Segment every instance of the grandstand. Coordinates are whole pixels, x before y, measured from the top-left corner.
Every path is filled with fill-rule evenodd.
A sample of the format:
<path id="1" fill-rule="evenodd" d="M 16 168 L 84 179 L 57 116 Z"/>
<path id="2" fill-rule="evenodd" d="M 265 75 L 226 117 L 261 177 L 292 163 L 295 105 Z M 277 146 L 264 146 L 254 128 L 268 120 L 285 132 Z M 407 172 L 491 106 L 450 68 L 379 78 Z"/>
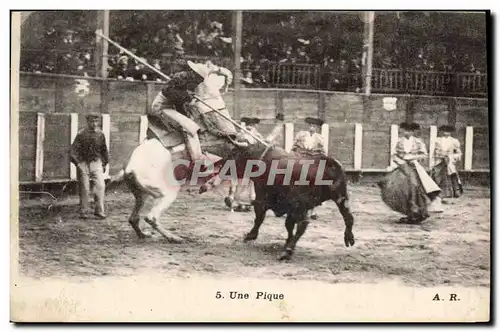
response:
<path id="1" fill-rule="evenodd" d="M 357 92 L 364 91 L 363 69 L 367 59 L 363 52 L 364 24 L 360 12 L 266 12 L 252 11 L 243 13 L 240 58 L 242 88 L 296 88 L 300 89 Z M 487 17 L 486 13 L 424 12 L 376 12 L 374 26 L 371 87 L 372 92 L 477 97 L 486 97 L 488 89 L 487 79 L 486 36 Z M 235 70 L 233 13 L 228 11 L 109 11 L 109 36 L 165 73 L 170 74 L 181 68 L 186 59 L 201 61 L 208 60 Z M 31 13 L 25 20 L 22 27 L 21 56 L 21 71 L 42 74 L 48 73 L 82 76 L 105 76 L 110 79 L 137 81 L 161 81 L 161 77 L 113 47 L 109 48 L 106 74 L 97 71 L 100 55 L 94 32 L 102 23 L 99 11 L 44 11 Z"/>

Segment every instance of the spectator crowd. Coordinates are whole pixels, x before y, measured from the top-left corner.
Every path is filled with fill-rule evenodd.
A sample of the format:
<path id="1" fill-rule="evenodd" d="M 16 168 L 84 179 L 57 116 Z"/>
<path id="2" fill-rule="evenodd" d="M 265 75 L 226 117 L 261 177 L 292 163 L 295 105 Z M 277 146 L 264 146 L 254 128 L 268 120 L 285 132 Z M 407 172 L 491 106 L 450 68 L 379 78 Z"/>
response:
<path id="1" fill-rule="evenodd" d="M 294 33 L 300 25 L 293 14 L 278 23 L 281 30 L 290 32 L 280 35 L 260 35 L 244 30 L 242 43 L 241 66 L 243 73 L 242 83 L 246 86 L 271 86 L 270 66 L 278 64 L 285 65 L 304 64 L 319 66 L 323 74 L 321 80 L 330 87 L 334 84 L 342 84 L 342 78 L 360 75 L 364 61 L 362 47 L 362 23 L 360 23 L 361 33 L 350 42 L 345 40 L 340 43 L 334 42 L 319 31 L 307 33 Z M 156 22 L 151 29 L 145 21 L 140 28 L 115 29 L 110 32 L 111 38 L 137 55 L 162 72 L 169 74 L 181 69 L 186 59 L 201 61 L 210 60 L 221 65 L 232 68 L 233 48 L 230 14 L 218 15 L 217 19 L 211 19 L 205 15 L 203 19 L 182 20 L 178 22 Z M 21 71 L 43 73 L 59 73 L 83 76 L 95 76 L 95 36 L 92 31 L 74 29 L 75 23 L 82 27 L 81 22 L 60 21 L 56 20 L 42 31 L 38 31 L 38 49 L 21 49 Z M 469 54 L 460 54 L 450 50 L 443 44 L 430 44 L 413 48 L 402 65 L 400 60 L 402 49 L 397 47 L 391 49 L 376 46 L 373 58 L 373 67 L 380 69 L 401 69 L 422 71 L 460 72 L 485 73 L 485 58 L 474 58 Z M 161 76 L 134 59 L 110 45 L 108 60 L 108 77 L 132 81 L 137 80 L 162 81 Z"/>

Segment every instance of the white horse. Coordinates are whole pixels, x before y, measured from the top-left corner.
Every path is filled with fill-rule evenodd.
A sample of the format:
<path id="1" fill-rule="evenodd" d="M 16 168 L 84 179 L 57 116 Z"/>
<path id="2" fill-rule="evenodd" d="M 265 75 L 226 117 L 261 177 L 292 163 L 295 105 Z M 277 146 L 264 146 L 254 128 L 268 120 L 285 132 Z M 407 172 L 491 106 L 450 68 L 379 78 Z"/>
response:
<path id="1" fill-rule="evenodd" d="M 224 200 L 225 205 L 229 208 L 231 212 L 234 212 L 236 206 L 236 210 L 240 212 L 247 212 L 251 211 L 252 202 L 256 196 L 253 181 L 249 179 L 246 179 L 247 183 L 243 183 L 243 179 L 239 179 L 236 181 L 232 181 L 228 194 Z M 216 190 L 219 187 L 215 187 Z"/>
<path id="2" fill-rule="evenodd" d="M 181 238 L 163 229 L 158 223 L 162 214 L 175 201 L 182 186 L 177 183 L 179 179 L 179 173 L 176 162 L 182 158 L 189 159 L 184 144 L 172 147 L 167 147 L 159 140 L 155 138 L 148 138 L 134 149 L 127 164 L 118 174 L 111 177 L 110 183 L 117 182 L 124 180 L 135 198 L 135 205 L 128 221 L 140 239 L 151 236 L 143 232 L 140 227 L 141 211 L 144 206 L 146 198 L 151 197 L 155 200 L 152 207 L 143 219 L 168 240 L 175 242 L 182 242 Z M 211 146 L 202 148 L 206 152 L 211 153 L 213 162 L 221 158 L 229 158 L 237 146 L 229 140 L 212 135 L 207 129 L 203 121 L 204 117 L 219 117 L 219 120 L 223 118 L 211 109 L 211 107 L 231 118 L 221 94 L 226 91 L 228 83 L 227 78 L 212 74 L 196 88 L 195 93 L 203 102 L 196 101 L 191 104 L 191 110 L 197 123 L 200 127 L 200 142 L 210 142 Z M 226 120 L 220 120 L 228 128 L 235 128 L 233 124 Z"/>

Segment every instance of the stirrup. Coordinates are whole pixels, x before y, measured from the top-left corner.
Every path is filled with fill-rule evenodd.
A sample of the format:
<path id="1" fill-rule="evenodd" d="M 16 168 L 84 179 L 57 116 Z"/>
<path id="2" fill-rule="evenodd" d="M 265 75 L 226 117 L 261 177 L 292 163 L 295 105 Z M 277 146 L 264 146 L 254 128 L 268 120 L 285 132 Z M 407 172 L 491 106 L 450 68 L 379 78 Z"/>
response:
<path id="1" fill-rule="evenodd" d="M 202 151 L 200 160 L 210 160 L 209 156 L 204 152 Z M 205 172 L 208 168 L 208 166 L 204 164 L 203 163 L 200 167 L 200 171 L 203 172 Z M 196 161 L 197 160 L 193 160 L 192 156 L 190 156 L 190 160 L 192 165 L 194 166 L 194 165 Z M 213 162 L 212 163 L 213 165 Z"/>

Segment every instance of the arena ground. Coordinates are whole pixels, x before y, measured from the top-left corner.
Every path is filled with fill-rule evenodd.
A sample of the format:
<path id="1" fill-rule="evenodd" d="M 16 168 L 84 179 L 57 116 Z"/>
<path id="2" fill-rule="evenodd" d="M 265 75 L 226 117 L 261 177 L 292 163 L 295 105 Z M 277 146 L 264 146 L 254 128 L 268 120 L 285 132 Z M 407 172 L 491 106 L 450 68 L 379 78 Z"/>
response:
<path id="1" fill-rule="evenodd" d="M 318 208 L 319 219 L 311 223 L 306 233 L 299 242 L 293 260 L 281 263 L 277 259 L 286 237 L 284 218 L 277 218 L 269 211 L 258 239 L 252 243 L 243 243 L 243 236 L 253 225 L 253 213 L 229 212 L 218 195 L 210 193 L 200 196 L 182 192 L 179 198 L 163 216 L 162 225 L 186 240 L 181 244 L 168 243 L 157 233 L 151 239 L 139 240 L 126 220 L 133 206 L 133 195 L 121 191 L 106 194 L 108 220 L 82 220 L 78 218 L 78 198 L 73 196 L 60 202 L 48 212 L 45 203 L 35 199 L 21 201 L 19 232 L 19 267 L 22 275 L 36 279 L 77 277 L 128 276 L 144 275 L 152 271 L 173 278 L 186 278 L 192 275 L 215 277 L 309 280 L 331 283 L 362 283 L 381 282 L 397 279 L 410 286 L 439 286 L 490 287 L 490 189 L 483 187 L 466 188 L 464 196 L 445 206 L 445 212 L 434 215 L 421 226 L 395 224 L 400 216 L 385 206 L 375 186 L 352 184 L 350 188 L 352 195 L 352 206 L 355 219 L 354 232 L 356 243 L 354 247 L 346 248 L 343 243 L 344 224 L 336 206 L 328 201 Z"/>

